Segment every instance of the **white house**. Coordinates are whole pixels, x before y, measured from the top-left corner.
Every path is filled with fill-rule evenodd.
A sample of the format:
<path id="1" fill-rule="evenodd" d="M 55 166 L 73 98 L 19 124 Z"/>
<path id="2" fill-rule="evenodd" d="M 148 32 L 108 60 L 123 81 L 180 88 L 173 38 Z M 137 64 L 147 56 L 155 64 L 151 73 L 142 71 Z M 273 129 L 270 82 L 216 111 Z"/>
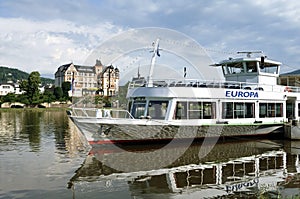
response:
<path id="1" fill-rule="evenodd" d="M 20 88 L 19 84 L 17 83 L 2 83 L 4 84 L 0 84 L 0 96 L 4 96 L 8 94 L 9 93 L 13 93 L 17 95 L 23 94 L 26 91 L 22 91 Z M 39 91 L 40 93 L 44 93 L 45 89 L 45 86 L 39 85 Z M 47 85 L 48 87 L 52 87 L 52 85 Z"/>
<path id="2" fill-rule="evenodd" d="M 15 89 L 14 85 L 10 84 L 1 84 L 0 87 L 0 96 L 4 96 L 8 94 L 9 93 L 15 93 Z"/>

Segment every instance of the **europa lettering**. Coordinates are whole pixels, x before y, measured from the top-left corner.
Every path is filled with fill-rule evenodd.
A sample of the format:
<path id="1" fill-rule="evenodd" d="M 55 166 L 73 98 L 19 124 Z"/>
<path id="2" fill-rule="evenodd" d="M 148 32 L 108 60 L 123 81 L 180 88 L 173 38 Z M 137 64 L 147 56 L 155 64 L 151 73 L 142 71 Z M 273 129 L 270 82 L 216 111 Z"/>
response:
<path id="1" fill-rule="evenodd" d="M 260 179 L 256 178 L 252 180 L 247 182 L 243 182 L 231 185 L 226 185 L 226 187 L 225 188 L 227 193 L 230 192 L 238 191 L 239 190 L 243 188 L 247 188 L 255 186 L 258 186 L 259 180 Z"/>
<path id="2" fill-rule="evenodd" d="M 250 91 L 231 91 L 227 90 L 225 94 L 226 97 L 235 97 L 250 98 L 258 98 L 258 92 Z"/>

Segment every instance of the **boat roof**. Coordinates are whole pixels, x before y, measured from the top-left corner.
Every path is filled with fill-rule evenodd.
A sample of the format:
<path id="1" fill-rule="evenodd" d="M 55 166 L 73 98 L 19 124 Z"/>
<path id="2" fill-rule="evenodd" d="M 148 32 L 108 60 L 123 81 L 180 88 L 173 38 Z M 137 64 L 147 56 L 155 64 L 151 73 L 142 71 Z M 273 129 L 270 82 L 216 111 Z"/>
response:
<path id="1" fill-rule="evenodd" d="M 230 63 L 239 62 L 243 62 L 256 61 L 261 62 L 261 57 L 253 57 L 247 58 L 249 57 L 245 57 L 241 58 L 228 58 L 230 59 L 220 61 L 219 64 L 224 65 L 222 64 Z M 280 62 L 265 58 L 264 57 L 264 62 L 267 63 L 275 64 L 277 65 L 281 65 L 282 63 Z"/>
<path id="2" fill-rule="evenodd" d="M 273 60 L 269 59 L 268 57 L 262 54 L 262 51 L 248 51 L 246 52 L 236 52 L 239 54 L 246 54 L 246 56 L 238 57 L 234 58 L 230 57 L 228 59 L 220 61 L 219 63 L 213 64 L 211 65 L 214 66 L 219 66 L 224 65 L 230 63 L 245 62 L 249 62 L 254 61 L 267 63 L 276 65 L 280 65 L 283 63 Z M 259 52 L 259 55 L 255 55 L 253 54 L 258 54 Z"/>

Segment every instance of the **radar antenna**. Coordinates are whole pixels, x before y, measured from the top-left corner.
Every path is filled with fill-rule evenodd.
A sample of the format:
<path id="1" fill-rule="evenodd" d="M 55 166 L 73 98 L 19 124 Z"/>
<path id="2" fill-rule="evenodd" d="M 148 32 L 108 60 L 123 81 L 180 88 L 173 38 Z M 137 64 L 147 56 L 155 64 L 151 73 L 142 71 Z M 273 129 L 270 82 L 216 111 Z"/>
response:
<path id="1" fill-rule="evenodd" d="M 256 54 L 260 53 L 258 54 L 263 54 L 263 51 L 240 51 L 236 53 L 239 54 L 246 54 L 247 57 L 250 58 L 252 54 L 256 53 Z"/>

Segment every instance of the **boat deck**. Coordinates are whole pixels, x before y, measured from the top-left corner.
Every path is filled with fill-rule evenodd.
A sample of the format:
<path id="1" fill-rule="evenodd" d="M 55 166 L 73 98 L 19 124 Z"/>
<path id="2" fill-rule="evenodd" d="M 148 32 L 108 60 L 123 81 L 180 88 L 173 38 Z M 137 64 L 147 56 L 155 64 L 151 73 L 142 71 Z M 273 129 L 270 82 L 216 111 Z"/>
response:
<path id="1" fill-rule="evenodd" d="M 184 87 L 205 88 L 221 88 L 234 89 L 255 90 L 265 91 L 276 92 L 293 92 L 300 93 L 300 87 L 291 86 L 277 85 L 262 84 L 246 82 L 232 81 L 221 81 L 209 80 L 187 79 L 180 80 L 176 79 L 167 79 L 161 80 L 157 79 L 159 80 L 153 80 L 153 86 L 156 87 Z M 145 87 L 146 83 L 146 82 L 137 81 L 133 81 L 129 83 L 128 89 L 131 89 L 139 87 Z"/>

